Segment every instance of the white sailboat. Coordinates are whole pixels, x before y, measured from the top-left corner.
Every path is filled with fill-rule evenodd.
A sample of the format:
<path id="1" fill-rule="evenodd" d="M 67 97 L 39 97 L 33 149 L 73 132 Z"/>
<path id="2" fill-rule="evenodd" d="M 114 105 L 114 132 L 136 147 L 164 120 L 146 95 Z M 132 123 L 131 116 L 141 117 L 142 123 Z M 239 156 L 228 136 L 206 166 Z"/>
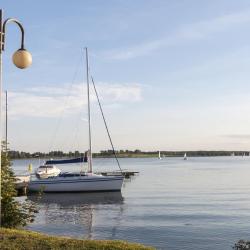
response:
<path id="1" fill-rule="evenodd" d="M 187 154 L 185 152 L 183 159 L 185 160 L 189 159 L 187 157 Z"/>
<path id="2" fill-rule="evenodd" d="M 55 166 L 53 165 L 48 165 L 44 164 L 46 165 L 42 165 L 37 168 L 35 172 L 36 176 L 40 179 L 43 179 L 51 177 L 58 176 L 61 172 L 61 170 Z"/>
<path id="3" fill-rule="evenodd" d="M 158 159 L 162 159 L 160 150 L 158 154 Z"/>
<path id="4" fill-rule="evenodd" d="M 116 159 L 119 167 L 121 171 L 121 175 L 111 176 L 105 176 L 93 173 L 92 164 L 92 145 L 91 136 L 90 97 L 89 71 L 88 60 L 88 53 L 87 48 L 85 49 L 86 55 L 87 83 L 88 115 L 89 144 L 88 157 L 88 171 L 85 173 L 63 173 L 55 177 L 46 179 L 38 180 L 34 180 L 30 182 L 28 187 L 30 191 L 56 192 L 89 192 L 112 191 L 120 191 L 123 183 L 124 177 L 117 158 L 115 152 L 113 145 L 107 126 L 100 103 L 93 79 L 92 77 L 92 81 L 99 105 L 107 131 L 113 150 Z M 78 158 L 70 160 L 54 161 L 49 161 L 50 164 L 71 163 L 74 162 L 83 162 L 83 157 Z"/>

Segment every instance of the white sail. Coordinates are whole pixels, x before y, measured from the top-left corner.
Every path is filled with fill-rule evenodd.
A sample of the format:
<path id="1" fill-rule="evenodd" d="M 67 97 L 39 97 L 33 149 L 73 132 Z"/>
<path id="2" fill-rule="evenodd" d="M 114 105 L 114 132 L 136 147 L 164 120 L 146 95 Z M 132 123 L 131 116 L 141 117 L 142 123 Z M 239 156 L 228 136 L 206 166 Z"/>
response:
<path id="1" fill-rule="evenodd" d="M 184 157 L 184 158 L 182 159 L 187 160 L 187 154 L 185 152 Z"/>
<path id="2" fill-rule="evenodd" d="M 158 154 L 158 158 L 161 159 L 162 159 L 161 156 L 161 152 L 159 150 Z"/>

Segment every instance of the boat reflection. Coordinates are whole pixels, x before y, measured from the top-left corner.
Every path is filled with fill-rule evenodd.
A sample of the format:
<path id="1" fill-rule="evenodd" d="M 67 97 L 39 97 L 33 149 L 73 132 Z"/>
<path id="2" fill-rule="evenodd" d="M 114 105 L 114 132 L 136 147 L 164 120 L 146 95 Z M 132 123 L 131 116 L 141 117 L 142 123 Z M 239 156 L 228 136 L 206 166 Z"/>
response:
<path id="1" fill-rule="evenodd" d="M 105 223 L 106 230 L 109 235 L 109 238 L 115 238 L 118 227 L 119 228 L 121 220 L 123 216 L 124 202 L 121 192 L 103 192 L 99 193 L 43 193 L 40 198 L 37 194 L 28 195 L 28 199 L 36 203 L 39 210 L 38 214 L 33 225 L 37 224 L 38 227 L 44 227 L 43 231 L 58 235 L 58 232 L 63 231 L 63 235 L 67 235 L 71 236 L 75 234 L 79 235 L 79 231 L 81 231 L 84 239 L 93 239 L 100 227 L 104 227 L 104 221 L 107 221 L 107 217 L 109 217 L 108 223 Z M 112 209 L 113 216 L 110 216 L 110 209 Z"/>
<path id="2" fill-rule="evenodd" d="M 122 204 L 123 202 L 123 198 L 121 192 L 97 192 L 93 193 L 43 193 L 40 197 L 36 194 L 32 194 L 28 196 L 28 199 L 39 204 L 56 204 L 60 206 L 65 207 L 75 205 L 81 205 L 102 204 Z"/>

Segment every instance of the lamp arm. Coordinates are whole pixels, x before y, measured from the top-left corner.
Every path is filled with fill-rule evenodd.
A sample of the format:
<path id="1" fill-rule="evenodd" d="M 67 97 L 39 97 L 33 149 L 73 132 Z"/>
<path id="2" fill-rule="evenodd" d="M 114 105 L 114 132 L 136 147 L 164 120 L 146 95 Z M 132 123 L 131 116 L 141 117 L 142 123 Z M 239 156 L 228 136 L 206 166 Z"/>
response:
<path id="1" fill-rule="evenodd" d="M 3 24 L 2 33 L 2 50 L 4 50 L 5 43 L 5 39 L 6 27 L 7 23 L 13 22 L 17 24 L 21 31 L 21 49 L 24 49 L 24 29 L 21 23 L 16 19 L 12 18 L 9 18 L 5 20 Z"/>

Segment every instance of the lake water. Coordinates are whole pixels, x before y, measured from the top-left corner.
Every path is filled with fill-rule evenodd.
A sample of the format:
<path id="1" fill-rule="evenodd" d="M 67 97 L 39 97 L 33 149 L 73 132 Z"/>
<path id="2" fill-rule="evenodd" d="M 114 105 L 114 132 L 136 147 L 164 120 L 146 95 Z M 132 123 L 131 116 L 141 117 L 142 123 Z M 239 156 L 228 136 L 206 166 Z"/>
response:
<path id="1" fill-rule="evenodd" d="M 31 230 L 52 234 L 69 236 L 86 239 L 121 239 L 153 246 L 158 249 L 183 250 L 190 250 L 199 249 L 206 250 L 210 249 L 217 250 L 232 249 L 233 244 L 240 239 L 250 239 L 250 157 L 194 157 L 185 161 L 181 158 L 164 158 L 160 160 L 151 158 L 131 159 L 120 159 L 121 165 L 124 169 L 138 170 L 140 174 L 125 182 L 121 193 L 73 194 L 45 194 L 38 203 L 39 210 L 34 223 L 30 224 L 27 228 Z M 93 159 L 96 170 L 109 170 L 114 169 L 115 164 L 113 159 Z M 27 164 L 31 162 L 35 168 L 39 160 L 16 160 L 13 167 L 16 171 L 27 169 Z M 80 170 L 79 166 L 67 166 L 62 170 Z M 31 195 L 30 199 L 34 200 L 37 198 Z"/>

